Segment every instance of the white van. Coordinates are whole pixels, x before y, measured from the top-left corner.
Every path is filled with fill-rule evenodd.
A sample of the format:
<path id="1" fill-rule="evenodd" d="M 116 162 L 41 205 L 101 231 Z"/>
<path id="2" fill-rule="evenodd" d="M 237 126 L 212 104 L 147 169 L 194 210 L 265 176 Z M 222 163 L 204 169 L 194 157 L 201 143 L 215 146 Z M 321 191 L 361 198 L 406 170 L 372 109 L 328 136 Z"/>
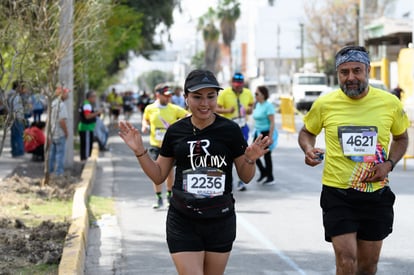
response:
<path id="1" fill-rule="evenodd" d="M 292 86 L 292 94 L 294 101 L 296 105 L 296 109 L 308 111 L 312 105 L 315 100 L 323 93 L 325 93 L 330 90 L 326 74 L 322 73 L 296 73 L 293 75 Z"/>

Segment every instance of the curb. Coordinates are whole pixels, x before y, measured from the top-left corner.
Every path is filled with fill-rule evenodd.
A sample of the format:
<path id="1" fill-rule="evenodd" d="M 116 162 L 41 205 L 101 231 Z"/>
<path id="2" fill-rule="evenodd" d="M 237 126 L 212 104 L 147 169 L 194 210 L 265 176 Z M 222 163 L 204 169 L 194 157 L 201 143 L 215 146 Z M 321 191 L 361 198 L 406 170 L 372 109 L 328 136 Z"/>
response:
<path id="1" fill-rule="evenodd" d="M 76 275 L 84 273 L 85 255 L 89 228 L 89 219 L 87 207 L 87 200 L 90 193 L 91 192 L 95 177 L 97 164 L 97 160 L 99 153 L 99 148 L 95 143 L 91 156 L 86 162 L 81 175 L 81 182 L 80 186 L 76 188 L 73 199 L 72 212 L 72 221 L 65 239 L 61 260 L 59 264 L 58 275 L 65 275 L 72 274 Z"/>

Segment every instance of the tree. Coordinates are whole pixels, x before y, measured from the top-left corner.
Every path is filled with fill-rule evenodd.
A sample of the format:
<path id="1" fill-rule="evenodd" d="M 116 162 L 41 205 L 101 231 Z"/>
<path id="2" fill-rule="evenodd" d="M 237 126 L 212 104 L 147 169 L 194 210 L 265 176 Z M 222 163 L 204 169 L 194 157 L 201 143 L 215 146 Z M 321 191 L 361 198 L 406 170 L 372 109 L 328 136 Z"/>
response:
<path id="1" fill-rule="evenodd" d="M 173 9 L 181 4 L 179 0 L 159 0 L 155 1 L 137 0 L 116 0 L 105 12 L 106 18 L 105 24 L 98 26 L 89 32 L 84 34 L 92 39 L 96 39 L 100 41 L 98 44 L 94 43 L 94 48 L 88 47 L 88 49 L 83 48 L 76 45 L 75 64 L 76 71 L 75 80 L 76 86 L 80 89 L 81 93 L 88 88 L 103 90 L 113 81 L 117 73 L 127 64 L 129 56 L 129 52 L 133 51 L 146 57 L 150 56 L 151 51 L 161 49 L 162 45 L 154 41 L 157 33 L 156 29 L 161 26 L 163 33 L 167 32 L 173 21 Z M 77 7 L 90 1 L 76 1 Z M 82 25 L 79 25 L 75 31 L 82 30 Z M 105 3 L 108 1 L 103 1 L 93 0 L 100 3 Z M 83 66 L 77 66 L 80 61 Z"/>
<path id="2" fill-rule="evenodd" d="M 200 17 L 198 22 L 197 29 L 202 31 L 202 34 L 205 46 L 204 57 L 204 61 L 205 69 L 209 70 L 215 74 L 217 74 L 220 70 L 219 62 L 220 55 L 220 51 L 219 40 L 220 32 L 215 25 L 216 14 L 214 10 L 210 7 L 204 15 Z"/>
<path id="3" fill-rule="evenodd" d="M 108 23 L 109 28 L 115 27 L 115 32 L 111 32 L 108 38 L 112 41 L 120 44 L 117 51 L 114 55 L 111 63 L 108 67 L 108 73 L 113 74 L 117 72 L 121 69 L 120 64 L 128 61 L 128 52 L 131 50 L 144 56 L 149 57 L 151 51 L 162 49 L 162 45 L 156 42 L 154 38 L 156 33 L 156 28 L 161 28 L 161 33 L 167 32 L 173 23 L 173 11 L 175 7 L 179 6 L 180 0 L 159 0 L 155 1 L 141 0 L 118 0 L 114 16 Z M 122 39 L 118 40 L 120 35 Z"/>
<path id="4" fill-rule="evenodd" d="M 157 84 L 162 83 L 170 82 L 174 80 L 174 75 L 171 73 L 166 72 L 158 70 L 153 70 L 143 74 L 138 78 L 138 82 L 139 86 L 143 87 L 148 91 L 152 91 Z"/>
<path id="5" fill-rule="evenodd" d="M 51 118 L 51 103 L 55 98 L 54 92 L 56 87 L 61 85 L 58 73 L 64 57 L 73 44 L 79 45 L 84 44 L 93 48 L 96 41 L 85 36 L 84 32 L 90 33 L 105 20 L 104 16 L 109 4 L 102 4 L 102 1 L 86 1 L 84 6 L 76 10 L 74 17 L 74 23 L 83 26 L 75 34 L 73 40 L 62 40 L 59 34 L 61 21 L 60 15 L 62 10 L 59 1 L 25 0 L 16 1 L 8 0 L 0 4 L 1 9 L 0 20 L 4 24 L 0 29 L 2 35 L 0 41 L 1 45 L 0 60 L 4 60 L 9 66 L 2 66 L 0 74 L 0 90 L 6 90 L 12 79 L 26 80 L 25 84 L 32 88 L 40 90 L 47 98 L 48 111 L 47 116 Z M 46 142 L 45 151 L 45 177 L 43 183 L 48 184 L 49 178 L 48 153 L 50 144 Z M 46 136 L 50 140 L 52 136 L 52 129 L 49 122 L 46 128 Z M 3 132 L 3 139 L 7 132 L 7 126 Z M 0 155 L 4 144 L 3 142 L 0 149 Z M 14 115 L 10 113 L 11 121 Z M 3 79 L 6 74 L 8 79 Z"/>
<path id="6" fill-rule="evenodd" d="M 347 2 L 328 0 L 323 1 L 325 2 L 318 1 L 308 2 L 305 6 L 305 13 L 309 22 L 306 26 L 306 31 L 309 45 L 316 51 L 320 61 L 321 61 L 320 67 L 327 69 L 328 60 L 332 58 L 340 47 L 355 39 L 356 19 L 356 14 L 355 5 L 358 0 L 351 0 L 351 3 Z"/>
<path id="7" fill-rule="evenodd" d="M 201 51 L 197 53 L 192 57 L 191 62 L 192 69 L 202 69 L 204 66 L 204 61 L 205 55 L 204 51 Z"/>
<path id="8" fill-rule="evenodd" d="M 308 23 L 306 24 L 307 42 L 312 50 L 316 53 L 320 62 L 319 68 L 323 70 L 328 74 L 335 75 L 334 57 L 336 52 L 345 45 L 350 44 L 357 44 L 358 38 L 356 34 L 356 28 L 358 20 L 358 10 L 359 0 L 351 0 L 346 2 L 342 1 L 333 0 L 315 1 L 306 2 L 305 7 L 305 13 Z M 366 5 L 367 13 L 374 14 L 378 17 L 382 16 L 387 6 L 395 0 L 377 1 L 365 1 Z M 377 9 L 376 13 L 373 9 Z"/>
<path id="9" fill-rule="evenodd" d="M 233 64 L 232 59 L 232 53 L 231 44 L 235 38 L 236 32 L 236 22 L 240 16 L 240 3 L 236 0 L 220 0 L 219 4 L 218 9 L 217 15 L 220 20 L 220 25 L 222 37 L 224 45 L 229 48 L 230 61 L 229 59 L 230 73 L 234 70 L 232 68 Z"/>

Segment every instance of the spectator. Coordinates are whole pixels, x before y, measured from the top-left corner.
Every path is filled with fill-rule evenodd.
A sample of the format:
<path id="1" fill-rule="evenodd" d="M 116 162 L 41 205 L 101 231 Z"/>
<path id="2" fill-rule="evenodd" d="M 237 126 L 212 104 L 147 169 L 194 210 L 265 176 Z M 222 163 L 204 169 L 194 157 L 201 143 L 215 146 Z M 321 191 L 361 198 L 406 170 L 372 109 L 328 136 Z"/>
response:
<path id="1" fill-rule="evenodd" d="M 96 123 L 94 131 L 94 138 L 98 143 L 100 151 L 108 151 L 107 144 L 108 137 L 109 135 L 109 131 L 108 129 L 101 118 L 99 117 L 100 116 L 96 117 Z"/>
<path id="2" fill-rule="evenodd" d="M 398 86 L 392 90 L 391 93 L 395 95 L 397 98 L 401 100 L 401 96 L 403 92 L 404 94 L 404 91 Z"/>
<path id="3" fill-rule="evenodd" d="M 49 163 L 49 172 L 54 173 L 58 176 L 63 175 L 64 171 L 64 163 L 66 146 L 66 142 L 68 135 L 68 131 L 67 124 L 68 114 L 66 106 L 64 102 L 68 97 L 69 90 L 58 86 L 55 93 L 57 98 L 54 99 L 51 106 L 51 117 L 49 122 L 51 123 L 52 138 L 50 142 Z"/>
<path id="4" fill-rule="evenodd" d="M 24 110 L 21 94 L 22 92 L 22 87 L 21 82 L 16 80 L 12 84 L 12 89 L 8 92 L 7 96 L 7 100 L 9 108 L 9 110 L 13 117 L 13 122 L 11 128 L 11 151 L 12 157 L 20 157 L 24 155 L 24 148 L 23 137 L 25 125 Z"/>
<path id="5" fill-rule="evenodd" d="M 32 114 L 32 108 L 31 91 L 29 91 L 25 84 L 22 81 L 21 86 L 21 97 L 23 106 L 24 114 L 24 124 L 25 128 L 28 128 L 29 126 L 29 118 L 31 118 Z"/>
<path id="6" fill-rule="evenodd" d="M 80 137 L 80 157 L 81 161 L 85 161 L 91 155 L 93 142 L 94 138 L 94 131 L 96 124 L 96 118 L 103 112 L 99 111 L 95 112 L 94 107 L 96 100 L 96 94 L 93 90 L 86 93 L 86 99 L 80 108 L 80 121 L 78 125 L 78 129 Z"/>
<path id="7" fill-rule="evenodd" d="M 185 101 L 184 97 L 182 93 L 182 88 L 180 87 L 176 87 L 174 90 L 174 92 L 171 99 L 171 103 L 172 103 L 176 105 L 180 106 L 180 107 L 185 109 L 186 107 Z"/>
<path id="8" fill-rule="evenodd" d="M 31 96 L 32 107 L 32 111 L 34 122 L 40 122 L 41 120 L 41 115 L 43 114 L 45 107 L 45 97 L 39 93 L 36 93 Z"/>
<path id="9" fill-rule="evenodd" d="M 24 146 L 25 152 L 30 153 L 32 153 L 32 161 L 44 161 L 44 153 L 45 135 L 44 133 L 45 123 L 40 121 L 38 122 L 33 122 L 30 127 L 24 130 Z"/>

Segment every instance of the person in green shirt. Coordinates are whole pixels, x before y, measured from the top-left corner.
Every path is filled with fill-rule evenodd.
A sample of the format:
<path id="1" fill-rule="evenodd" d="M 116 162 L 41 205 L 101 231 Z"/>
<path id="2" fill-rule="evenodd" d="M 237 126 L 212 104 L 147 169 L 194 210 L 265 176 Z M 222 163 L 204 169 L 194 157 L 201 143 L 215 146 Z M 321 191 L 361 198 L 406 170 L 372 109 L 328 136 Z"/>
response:
<path id="1" fill-rule="evenodd" d="M 80 108 L 80 121 L 78 125 L 78 130 L 80 138 L 80 157 L 81 161 L 85 161 L 91 154 L 93 142 L 94 135 L 93 134 L 95 128 L 96 122 L 96 117 L 100 115 L 103 111 L 95 111 L 93 106 L 96 101 L 96 94 L 93 90 L 86 93 L 86 99 Z"/>

